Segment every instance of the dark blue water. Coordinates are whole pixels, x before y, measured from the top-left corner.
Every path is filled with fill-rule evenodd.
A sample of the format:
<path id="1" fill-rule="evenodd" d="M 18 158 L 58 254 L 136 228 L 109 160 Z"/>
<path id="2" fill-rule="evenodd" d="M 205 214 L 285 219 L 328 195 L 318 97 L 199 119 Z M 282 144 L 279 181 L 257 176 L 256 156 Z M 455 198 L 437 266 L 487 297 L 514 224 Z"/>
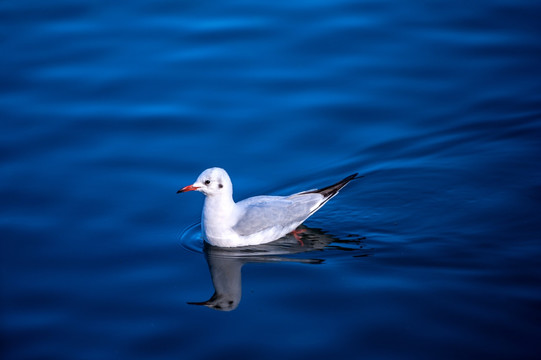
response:
<path id="1" fill-rule="evenodd" d="M 0 5 L 0 115 L 1 359 L 274 359 L 281 358 L 538 359 L 540 355 L 541 311 L 541 21 L 541 4 L 532 1 L 414 2 L 391 1 L 227 2 L 135 1 L 128 3 L 43 1 L 4 1 Z M 285 194 L 330 184 L 354 172 L 364 174 L 306 222 L 305 247 L 287 240 L 268 249 L 230 253 L 204 249 L 197 226 L 203 199 L 195 193 L 176 195 L 176 189 L 192 183 L 200 172 L 211 165 L 225 167 L 233 179 L 236 199 L 259 194 Z M 235 288 L 230 312 L 187 303 L 207 300 L 222 289 Z"/>

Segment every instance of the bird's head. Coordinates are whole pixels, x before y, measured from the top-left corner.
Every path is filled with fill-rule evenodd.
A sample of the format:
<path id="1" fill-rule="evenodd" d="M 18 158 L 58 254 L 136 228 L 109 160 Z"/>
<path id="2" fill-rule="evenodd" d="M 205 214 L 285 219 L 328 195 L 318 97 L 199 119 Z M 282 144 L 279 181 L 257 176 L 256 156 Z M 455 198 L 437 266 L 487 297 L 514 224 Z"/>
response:
<path id="1" fill-rule="evenodd" d="M 202 172 L 194 183 L 183 188 L 177 191 L 177 193 L 181 193 L 189 191 L 197 191 L 201 192 L 207 196 L 211 196 L 225 194 L 232 194 L 232 183 L 229 176 L 225 170 L 217 167 L 213 167 Z"/>

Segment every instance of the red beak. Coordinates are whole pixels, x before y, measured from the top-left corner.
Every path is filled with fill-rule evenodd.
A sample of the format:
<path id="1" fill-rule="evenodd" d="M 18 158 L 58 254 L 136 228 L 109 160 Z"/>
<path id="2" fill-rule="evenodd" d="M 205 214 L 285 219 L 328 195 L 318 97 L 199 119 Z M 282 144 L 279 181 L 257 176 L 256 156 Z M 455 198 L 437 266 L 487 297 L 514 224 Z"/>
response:
<path id="1" fill-rule="evenodd" d="M 193 191 L 198 189 L 200 188 L 192 185 L 189 185 L 177 191 L 177 195 L 179 193 L 181 193 L 189 191 Z"/>

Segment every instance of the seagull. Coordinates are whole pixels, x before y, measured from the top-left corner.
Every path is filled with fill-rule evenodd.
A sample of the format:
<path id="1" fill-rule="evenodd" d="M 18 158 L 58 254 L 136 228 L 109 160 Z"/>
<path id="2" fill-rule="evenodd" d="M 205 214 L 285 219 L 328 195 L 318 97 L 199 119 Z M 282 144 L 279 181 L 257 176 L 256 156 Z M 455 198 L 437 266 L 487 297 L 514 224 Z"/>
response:
<path id="1" fill-rule="evenodd" d="M 358 173 L 353 174 L 334 184 L 320 189 L 313 189 L 286 196 L 254 196 L 238 202 L 233 201 L 233 187 L 230 177 L 223 168 L 214 167 L 203 171 L 192 185 L 186 186 L 176 192 L 199 191 L 206 196 L 203 208 L 201 226 L 204 240 L 211 245 L 219 247 L 233 247 L 259 245 L 276 240 L 292 232 L 308 218 L 318 210 L 352 180 L 357 178 Z"/>

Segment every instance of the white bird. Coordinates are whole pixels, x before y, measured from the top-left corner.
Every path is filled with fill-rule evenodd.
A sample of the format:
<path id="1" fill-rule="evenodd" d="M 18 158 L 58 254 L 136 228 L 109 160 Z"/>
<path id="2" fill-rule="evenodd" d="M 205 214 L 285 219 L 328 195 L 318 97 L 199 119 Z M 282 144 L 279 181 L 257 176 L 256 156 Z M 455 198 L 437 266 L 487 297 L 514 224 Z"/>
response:
<path id="1" fill-rule="evenodd" d="M 206 195 L 201 222 L 203 237 L 211 245 L 221 247 L 232 247 L 258 245 L 276 240 L 287 234 L 292 232 L 310 216 L 340 191 L 344 186 L 357 177 L 357 173 L 349 176 L 335 184 L 318 190 L 310 190 L 286 196 L 255 196 L 235 203 L 233 199 L 233 187 L 229 176 L 224 169 L 214 167 L 203 171 L 194 183 L 176 191 L 180 193 L 191 191 L 198 191 Z"/>

